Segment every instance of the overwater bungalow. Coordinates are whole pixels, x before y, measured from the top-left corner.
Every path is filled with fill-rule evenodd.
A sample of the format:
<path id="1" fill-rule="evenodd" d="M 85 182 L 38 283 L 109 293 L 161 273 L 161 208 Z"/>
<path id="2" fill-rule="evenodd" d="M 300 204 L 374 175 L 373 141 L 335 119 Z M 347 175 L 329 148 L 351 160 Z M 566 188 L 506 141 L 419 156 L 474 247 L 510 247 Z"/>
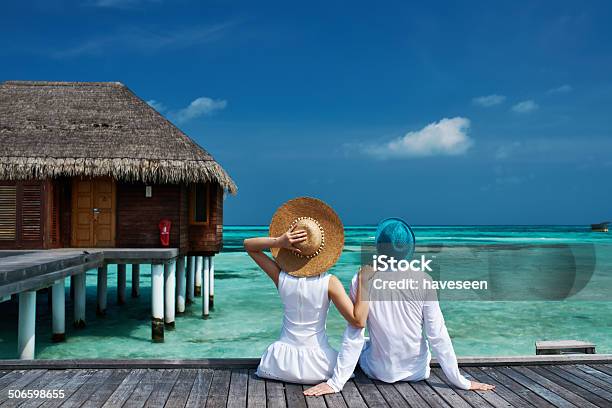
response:
<path id="1" fill-rule="evenodd" d="M 166 219 L 171 222 L 168 246 L 178 248 L 181 254 L 209 256 L 220 251 L 222 244 L 222 221 L 224 192 L 236 193 L 237 187 L 228 174 L 211 155 L 124 85 L 117 82 L 86 83 L 72 82 L 8 81 L 0 84 L 0 249 L 44 249 L 74 247 L 139 248 L 161 247 L 159 222 Z"/>
<path id="2" fill-rule="evenodd" d="M 97 315 L 105 315 L 107 306 L 107 264 L 117 264 L 117 304 L 125 304 L 126 264 L 132 264 L 132 297 L 139 296 L 140 264 L 151 264 L 152 340 L 163 341 L 164 326 L 174 328 L 175 313 L 182 314 L 186 305 L 203 292 L 202 315 L 207 318 L 214 296 L 214 255 L 222 249 L 224 194 L 237 192 L 236 184 L 211 155 L 124 85 L 116 82 L 91 83 L 69 82 L 8 81 L 0 84 L 0 303 L 19 296 L 18 355 L 26 360 L 34 357 L 36 306 L 36 292 L 42 288 L 52 295 L 53 341 L 62 341 L 65 337 L 65 309 L 64 300 L 65 278 L 70 277 L 74 323 L 77 328 L 85 327 L 86 271 L 97 269 Z"/>

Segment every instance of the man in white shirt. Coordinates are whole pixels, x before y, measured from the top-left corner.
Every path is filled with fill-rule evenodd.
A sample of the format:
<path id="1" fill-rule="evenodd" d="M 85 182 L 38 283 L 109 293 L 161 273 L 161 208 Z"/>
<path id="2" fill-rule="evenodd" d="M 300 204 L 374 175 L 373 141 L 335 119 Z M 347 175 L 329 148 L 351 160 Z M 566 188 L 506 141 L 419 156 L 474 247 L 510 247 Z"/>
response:
<path id="1" fill-rule="evenodd" d="M 369 293 L 369 313 L 367 322 L 370 338 L 366 341 L 363 330 L 347 325 L 333 375 L 328 381 L 306 390 L 303 394 L 317 396 L 341 391 L 353 372 L 357 362 L 368 377 L 391 383 L 399 381 L 417 381 L 427 379 L 430 374 L 431 347 L 446 376 L 455 387 L 467 390 L 492 390 L 495 386 L 468 380 L 460 373 L 453 348 L 437 298 L 436 290 L 424 288 L 423 282 L 431 279 L 427 273 L 410 271 L 407 276 L 420 284 L 415 288 L 395 290 L 376 291 L 376 286 L 372 286 L 364 292 Z M 399 272 L 376 272 L 369 282 L 378 277 L 391 281 L 399 281 Z M 350 293 L 354 301 L 359 280 L 357 273 L 352 281 Z M 399 224 L 393 228 L 410 228 Z"/>

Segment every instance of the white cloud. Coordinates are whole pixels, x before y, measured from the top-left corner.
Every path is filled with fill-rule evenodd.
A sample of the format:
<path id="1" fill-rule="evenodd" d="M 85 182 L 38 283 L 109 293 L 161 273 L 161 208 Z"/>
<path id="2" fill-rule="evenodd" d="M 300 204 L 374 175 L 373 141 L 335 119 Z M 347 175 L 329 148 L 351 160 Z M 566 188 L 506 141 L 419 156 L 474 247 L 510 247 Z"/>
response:
<path id="1" fill-rule="evenodd" d="M 227 101 L 223 100 L 217 100 L 207 97 L 199 97 L 193 101 L 186 107 L 176 112 L 174 112 L 170 115 L 179 123 L 183 123 L 198 117 L 210 115 L 219 110 L 225 109 L 227 105 Z"/>
<path id="2" fill-rule="evenodd" d="M 152 107 L 156 110 L 161 113 L 167 109 L 165 105 L 163 103 L 153 99 L 146 101 L 147 104 Z"/>
<path id="3" fill-rule="evenodd" d="M 85 4 L 92 6 L 104 8 L 117 8 L 122 9 L 133 8 L 150 4 L 161 3 L 161 0 L 94 0 Z"/>
<path id="4" fill-rule="evenodd" d="M 393 158 L 422 157 L 440 155 L 460 155 L 465 153 L 474 142 L 467 135 L 470 125 L 469 119 L 461 117 L 454 118 L 445 118 L 437 122 L 432 123 L 417 131 L 409 132 L 403 136 L 380 145 L 364 145 L 360 148 L 366 153 L 382 159 Z"/>
<path id="5" fill-rule="evenodd" d="M 565 84 L 558 87 L 549 89 L 546 93 L 549 94 L 557 94 L 568 93 L 572 91 L 573 89 L 573 87 L 572 86 L 568 84 Z"/>
<path id="6" fill-rule="evenodd" d="M 529 113 L 534 111 L 538 109 L 539 105 L 535 102 L 532 100 L 527 100 L 520 102 L 512 106 L 512 111 L 523 114 L 524 113 Z"/>
<path id="7" fill-rule="evenodd" d="M 490 107 L 502 104 L 507 98 L 503 95 L 492 94 L 490 95 L 476 97 L 472 99 L 473 104 L 484 107 Z"/>
<path id="8" fill-rule="evenodd" d="M 506 143 L 499 145 L 495 152 L 495 158 L 498 160 L 503 160 L 508 158 L 514 154 L 521 149 L 522 145 L 520 142 L 516 142 Z"/>
<path id="9" fill-rule="evenodd" d="M 195 46 L 216 41 L 222 37 L 232 28 L 241 21 L 235 20 L 213 25 L 205 26 L 184 27 L 173 29 L 153 29 L 130 26 L 125 27 L 101 36 L 91 37 L 61 49 L 49 50 L 50 55 L 56 58 L 70 58 L 82 56 L 105 56 L 109 51 L 116 52 L 149 54 L 169 49 L 173 50 Z"/>

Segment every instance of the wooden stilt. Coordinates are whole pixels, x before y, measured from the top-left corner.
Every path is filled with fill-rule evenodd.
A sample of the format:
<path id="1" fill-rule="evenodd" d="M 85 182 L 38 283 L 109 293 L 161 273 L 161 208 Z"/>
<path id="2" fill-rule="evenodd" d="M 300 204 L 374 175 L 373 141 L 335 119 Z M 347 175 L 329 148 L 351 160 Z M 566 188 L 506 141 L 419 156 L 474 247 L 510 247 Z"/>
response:
<path id="1" fill-rule="evenodd" d="M 194 256 L 187 256 L 187 269 L 186 274 L 187 272 L 186 283 L 186 304 L 189 305 L 194 302 L 194 295 L 195 277 L 196 261 Z"/>
<path id="2" fill-rule="evenodd" d="M 34 359 L 35 353 L 35 330 L 36 308 L 36 291 L 28 291 L 19 294 L 19 306 L 18 339 L 18 354 L 20 359 Z"/>
<path id="3" fill-rule="evenodd" d="M 63 278 L 54 283 L 51 290 L 52 294 L 52 342 L 61 342 L 65 340 L 65 279 Z"/>
<path id="4" fill-rule="evenodd" d="M 86 324 L 86 309 L 85 311 L 86 303 L 86 272 L 74 275 L 75 288 L 74 311 L 74 316 L 73 320 L 75 328 L 84 328 Z"/>
<path id="5" fill-rule="evenodd" d="M 164 265 L 165 287 L 165 297 L 164 318 L 165 326 L 172 331 L 175 327 L 175 316 L 176 294 L 176 260 L 172 259 Z"/>
<path id="6" fill-rule="evenodd" d="M 214 285 L 215 281 L 214 266 L 214 257 L 210 257 L 209 264 L 210 286 L 210 295 L 209 297 L 210 299 L 209 303 L 210 307 L 210 311 L 214 309 Z"/>
<path id="7" fill-rule="evenodd" d="M 161 264 L 153 264 L 151 267 L 151 282 L 152 304 L 152 342 L 164 342 L 164 266 Z"/>
<path id="8" fill-rule="evenodd" d="M 185 256 L 180 256 L 177 258 L 176 269 L 177 298 L 176 305 L 176 314 L 183 314 L 185 311 L 186 290 L 185 267 Z"/>
<path id="9" fill-rule="evenodd" d="M 117 264 L 117 304 L 121 305 L 125 304 L 126 300 L 126 264 Z"/>
<path id="10" fill-rule="evenodd" d="M 202 277 L 203 263 L 203 257 L 201 256 L 197 256 L 196 259 L 195 281 L 194 291 L 194 295 L 197 297 L 201 296 Z"/>
<path id="11" fill-rule="evenodd" d="M 140 265 L 138 264 L 132 264 L 132 268 L 131 295 L 134 299 L 135 298 L 139 297 L 140 291 Z"/>
<path id="12" fill-rule="evenodd" d="M 107 264 L 102 266 L 98 267 L 97 280 L 97 303 L 96 314 L 99 316 L 103 316 L 106 314 L 107 302 Z"/>
<path id="13" fill-rule="evenodd" d="M 209 316 L 209 299 L 210 291 L 209 293 L 210 285 L 209 266 L 208 257 L 204 258 L 203 278 L 203 282 L 202 305 L 202 317 L 207 320 Z"/>

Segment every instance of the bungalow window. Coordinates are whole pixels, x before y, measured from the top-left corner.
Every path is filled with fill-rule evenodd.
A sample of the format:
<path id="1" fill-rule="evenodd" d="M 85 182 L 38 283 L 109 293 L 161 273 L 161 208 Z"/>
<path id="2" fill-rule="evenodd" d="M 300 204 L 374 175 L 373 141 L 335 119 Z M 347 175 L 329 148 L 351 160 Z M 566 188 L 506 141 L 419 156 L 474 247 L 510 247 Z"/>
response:
<path id="1" fill-rule="evenodd" d="M 0 188 L 0 240 L 7 240 L 12 241 L 16 240 L 17 195 L 17 190 L 15 185 L 2 185 Z"/>
<path id="2" fill-rule="evenodd" d="M 191 224 L 208 224 L 209 208 L 209 184 L 196 184 L 192 186 L 191 193 L 190 218 Z"/>

